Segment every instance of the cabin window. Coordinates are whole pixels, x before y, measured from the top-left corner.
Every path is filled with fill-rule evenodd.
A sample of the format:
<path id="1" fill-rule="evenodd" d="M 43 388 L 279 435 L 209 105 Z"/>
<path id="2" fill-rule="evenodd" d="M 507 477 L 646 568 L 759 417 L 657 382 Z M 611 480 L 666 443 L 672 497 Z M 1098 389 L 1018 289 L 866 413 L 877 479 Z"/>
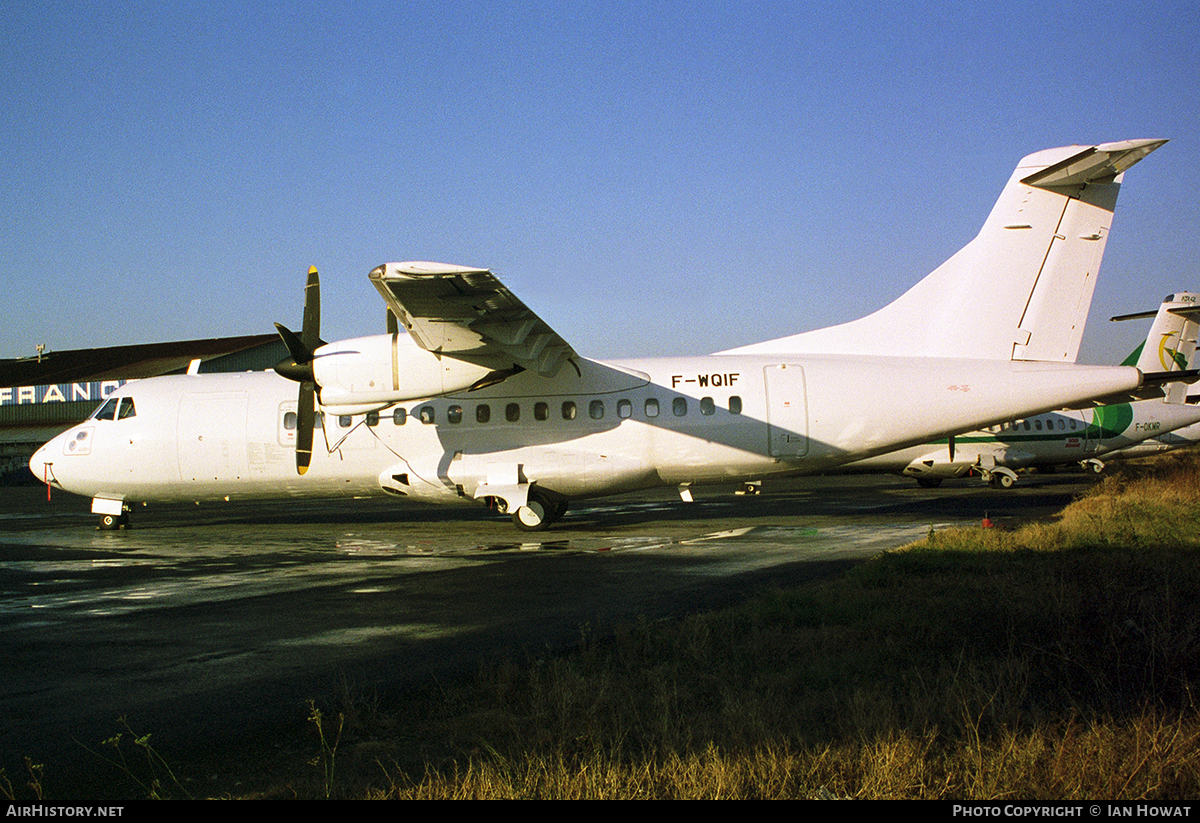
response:
<path id="1" fill-rule="evenodd" d="M 700 411 L 702 415 L 710 416 L 715 413 L 715 403 L 713 397 L 702 397 L 700 401 Z"/>
<path id="2" fill-rule="evenodd" d="M 732 396 L 729 398 L 728 409 L 731 414 L 740 414 L 742 411 L 742 400 L 740 396 Z"/>
<path id="3" fill-rule="evenodd" d="M 622 399 L 618 401 L 617 408 L 617 413 L 619 418 L 624 419 L 628 418 L 632 416 L 632 404 L 630 400 L 626 399 Z"/>
<path id="4" fill-rule="evenodd" d="M 1023 426 L 1024 430 L 1029 431 L 1031 430 L 1031 426 L 1030 421 L 1026 420 L 1023 422 Z"/>
<path id="5" fill-rule="evenodd" d="M 478 404 L 476 408 L 476 421 L 481 424 L 487 424 L 490 420 L 490 406 L 487 404 Z"/>
<path id="6" fill-rule="evenodd" d="M 378 411 L 373 411 L 366 414 L 366 421 L 368 426 L 373 427 L 378 425 L 380 419 Z"/>
<path id="7" fill-rule="evenodd" d="M 520 406 L 516 403 L 508 403 L 505 408 L 505 419 L 509 422 L 517 422 L 520 418 Z"/>
<path id="8" fill-rule="evenodd" d="M 644 404 L 644 412 L 647 418 L 656 418 L 660 412 L 659 401 L 655 398 L 647 398 Z"/>
<path id="9" fill-rule="evenodd" d="M 405 424 L 407 417 L 407 410 L 404 408 L 396 408 L 394 411 L 392 416 L 394 425 L 400 426 Z"/>
<path id="10" fill-rule="evenodd" d="M 673 399 L 672 406 L 673 414 L 678 417 L 686 416 L 688 410 L 687 405 L 687 399 L 683 397 L 677 397 Z"/>
<path id="11" fill-rule="evenodd" d="M 284 418 L 284 426 L 285 430 L 296 430 L 298 423 L 298 416 L 296 412 L 286 412 Z M 319 412 L 314 415 L 314 429 L 323 429 L 323 420 L 324 414 Z"/>
<path id="12" fill-rule="evenodd" d="M 534 416 L 536 421 L 544 421 L 548 420 L 549 413 L 548 410 L 548 404 L 545 402 L 536 402 L 534 405 Z"/>
<path id="13" fill-rule="evenodd" d="M 350 428 L 352 421 L 352 417 L 349 415 L 341 415 L 338 419 L 340 428 Z"/>
<path id="14" fill-rule="evenodd" d="M 418 416 L 422 424 L 430 425 L 435 423 L 435 411 L 433 407 L 429 406 L 424 406 L 419 409 Z"/>
<path id="15" fill-rule="evenodd" d="M 603 419 L 605 411 L 603 401 L 599 400 L 592 400 L 589 405 L 589 414 L 592 419 L 598 420 Z"/>
<path id="16" fill-rule="evenodd" d="M 463 417 L 463 411 L 461 406 L 457 405 L 451 405 L 447 410 L 447 419 L 450 424 L 461 424 Z"/>
<path id="17" fill-rule="evenodd" d="M 577 415 L 577 408 L 575 403 L 571 401 L 565 401 L 562 405 L 562 418 L 565 420 L 574 420 Z"/>
<path id="18" fill-rule="evenodd" d="M 1077 427 L 1077 420 L 1073 418 L 1070 421 L 1070 428 L 1074 431 Z"/>

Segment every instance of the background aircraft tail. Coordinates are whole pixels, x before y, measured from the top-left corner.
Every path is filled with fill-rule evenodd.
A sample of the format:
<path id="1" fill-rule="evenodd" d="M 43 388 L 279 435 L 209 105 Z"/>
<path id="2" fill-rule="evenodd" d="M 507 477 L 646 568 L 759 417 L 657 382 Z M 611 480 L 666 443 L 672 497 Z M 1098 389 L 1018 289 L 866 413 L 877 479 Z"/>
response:
<path id="1" fill-rule="evenodd" d="M 1200 330 L 1200 294 L 1181 292 L 1166 297 L 1157 312 L 1146 312 L 1110 318 L 1115 321 L 1142 318 L 1153 315 L 1155 319 L 1145 340 L 1121 365 L 1137 366 L 1144 374 L 1187 370 L 1197 347 L 1197 340 Z M 1184 403 L 1189 386 L 1181 382 L 1166 384 L 1166 403 Z"/>
<path id="2" fill-rule="evenodd" d="M 1072 146 L 1041 151 L 1022 158 L 979 234 L 965 247 L 887 307 L 853 322 L 722 352 L 731 354 L 812 353 L 913 356 L 1075 362 L 1124 171 L 1167 141 L 1163 140 L 1134 140 L 1091 146 Z"/>

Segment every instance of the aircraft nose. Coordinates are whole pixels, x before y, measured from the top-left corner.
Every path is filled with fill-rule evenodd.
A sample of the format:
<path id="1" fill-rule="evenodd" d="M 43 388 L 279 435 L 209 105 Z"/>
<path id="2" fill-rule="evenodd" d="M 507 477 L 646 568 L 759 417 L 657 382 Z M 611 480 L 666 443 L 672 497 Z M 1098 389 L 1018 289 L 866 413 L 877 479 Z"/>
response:
<path id="1" fill-rule="evenodd" d="M 34 454 L 31 458 L 29 464 L 30 469 L 33 474 L 39 481 L 48 482 L 49 478 L 47 455 L 47 446 L 43 444 Z"/>

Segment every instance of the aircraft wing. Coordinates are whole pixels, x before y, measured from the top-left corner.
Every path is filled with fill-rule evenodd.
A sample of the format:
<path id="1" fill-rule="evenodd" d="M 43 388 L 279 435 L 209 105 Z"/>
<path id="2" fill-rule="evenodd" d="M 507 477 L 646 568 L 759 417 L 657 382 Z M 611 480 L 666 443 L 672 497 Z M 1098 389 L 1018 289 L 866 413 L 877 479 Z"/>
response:
<path id="1" fill-rule="evenodd" d="M 514 364 L 547 377 L 554 376 L 567 360 L 576 356 L 572 347 L 514 295 L 489 270 L 431 262 L 384 263 L 371 271 L 369 278 L 380 292 L 391 311 L 420 347 L 436 354 L 473 362 Z"/>

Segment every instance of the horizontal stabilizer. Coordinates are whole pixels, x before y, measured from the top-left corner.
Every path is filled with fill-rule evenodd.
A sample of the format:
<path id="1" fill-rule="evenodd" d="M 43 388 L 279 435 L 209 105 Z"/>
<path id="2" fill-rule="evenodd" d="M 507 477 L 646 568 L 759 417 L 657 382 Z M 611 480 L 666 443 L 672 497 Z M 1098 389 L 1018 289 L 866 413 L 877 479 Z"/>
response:
<path id="1" fill-rule="evenodd" d="M 1025 177 L 1021 182 L 1027 185 L 1045 188 L 1053 187 L 1057 188 L 1079 186 L 1095 182 L 1109 182 L 1168 141 L 1160 139 L 1145 139 L 1107 143 L 1091 147 L 1053 165 Z"/>
<path id="2" fill-rule="evenodd" d="M 1136 367 L 1148 376 L 1156 372 L 1177 373 L 1188 368 L 1191 363 L 1197 347 L 1197 340 L 1200 335 L 1200 294 L 1182 292 L 1168 295 L 1161 304 L 1144 342 L 1124 363 Z M 1171 385 L 1164 385 L 1167 403 L 1182 403 L 1186 401 L 1186 386 L 1178 382 L 1162 381 Z"/>
<path id="3" fill-rule="evenodd" d="M 1179 399 L 1170 400 L 1176 405 L 1182 405 L 1187 386 L 1200 382 L 1200 370 L 1193 369 L 1184 371 L 1154 372 L 1143 374 L 1141 384 L 1134 390 L 1096 398 L 1091 402 L 1075 408 L 1112 405 L 1147 400 L 1162 400 L 1165 388 L 1169 397 L 1178 393 Z"/>

